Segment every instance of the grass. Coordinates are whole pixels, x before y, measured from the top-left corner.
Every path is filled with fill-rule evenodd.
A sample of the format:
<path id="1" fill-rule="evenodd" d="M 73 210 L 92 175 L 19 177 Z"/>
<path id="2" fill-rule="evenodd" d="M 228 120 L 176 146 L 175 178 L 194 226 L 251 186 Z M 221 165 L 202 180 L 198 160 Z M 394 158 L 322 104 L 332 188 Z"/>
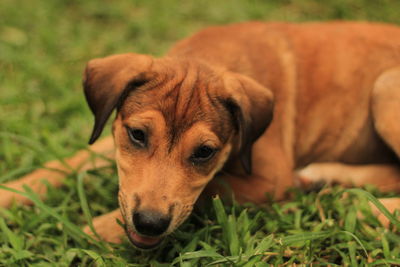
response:
<path id="1" fill-rule="evenodd" d="M 65 157 L 86 146 L 93 119 L 84 101 L 81 86 L 81 75 L 85 62 L 92 58 L 110 54 L 131 51 L 161 55 L 176 41 L 208 25 L 251 20 L 272 20 L 299 21 L 339 19 L 368 20 L 400 23 L 400 2 L 387 0 L 331 0 L 321 1 L 315 0 L 225 1 L 213 0 L 184 1 L 151 0 L 123 1 L 1 0 L 0 5 L 0 183 L 16 178 L 52 159 Z M 158 249 L 149 253 L 134 250 L 127 242 L 119 246 L 91 240 L 81 232 L 80 227 L 87 223 L 88 212 L 95 216 L 116 208 L 117 179 L 114 166 L 86 173 L 73 174 L 62 189 L 49 188 L 49 198 L 44 203 L 28 190 L 27 194 L 35 201 L 36 205 L 29 207 L 15 205 L 8 210 L 0 209 L 0 266 L 167 266 L 231 265 L 240 266 L 256 266 L 292 264 L 355 266 L 383 266 L 400 265 L 399 227 L 384 229 L 368 211 L 366 196 L 351 193 L 350 197 L 343 199 L 344 188 L 327 189 L 319 193 L 294 192 L 294 200 L 283 204 L 271 204 L 259 207 L 248 205 L 223 206 L 220 200 L 215 199 L 202 211 L 197 211 Z M 360 210 L 365 215 L 362 220 L 355 215 Z"/>

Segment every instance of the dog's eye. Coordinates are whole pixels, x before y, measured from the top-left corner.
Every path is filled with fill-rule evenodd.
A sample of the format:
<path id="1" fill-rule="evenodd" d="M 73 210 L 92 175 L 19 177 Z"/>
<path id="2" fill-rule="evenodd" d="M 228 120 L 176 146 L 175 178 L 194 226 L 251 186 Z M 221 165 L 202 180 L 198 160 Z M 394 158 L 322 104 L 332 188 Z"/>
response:
<path id="1" fill-rule="evenodd" d="M 134 145 L 135 145 L 142 148 L 146 146 L 147 144 L 147 139 L 146 135 L 144 131 L 139 129 L 129 129 L 128 127 L 128 134 L 130 138 Z"/>
<path id="2" fill-rule="evenodd" d="M 207 145 L 203 145 L 197 148 L 196 148 L 191 157 L 192 158 L 190 158 L 193 163 L 203 163 L 211 159 L 214 155 L 216 151 L 217 150 Z"/>

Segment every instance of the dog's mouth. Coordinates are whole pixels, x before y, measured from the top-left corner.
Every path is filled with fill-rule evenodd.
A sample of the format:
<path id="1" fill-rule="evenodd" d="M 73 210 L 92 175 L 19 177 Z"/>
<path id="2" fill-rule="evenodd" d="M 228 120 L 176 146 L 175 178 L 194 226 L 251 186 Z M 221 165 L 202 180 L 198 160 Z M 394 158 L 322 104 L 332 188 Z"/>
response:
<path id="1" fill-rule="evenodd" d="M 126 232 L 129 239 L 134 246 L 140 249 L 147 250 L 155 248 L 162 242 L 163 238 L 164 237 L 151 237 L 139 235 L 138 233 L 131 229 L 126 229 Z"/>

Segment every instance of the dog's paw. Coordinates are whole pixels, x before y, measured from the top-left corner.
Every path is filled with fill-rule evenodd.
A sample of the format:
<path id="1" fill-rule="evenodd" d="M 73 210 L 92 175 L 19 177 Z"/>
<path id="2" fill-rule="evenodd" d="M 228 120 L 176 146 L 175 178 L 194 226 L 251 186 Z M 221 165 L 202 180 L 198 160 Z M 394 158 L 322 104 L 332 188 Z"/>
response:
<path id="1" fill-rule="evenodd" d="M 400 198 L 380 198 L 379 200 L 385 207 L 389 212 L 393 214 L 395 210 L 399 210 L 400 208 Z M 388 228 L 390 224 L 390 220 L 373 204 L 371 202 L 370 205 L 372 212 L 377 218 L 385 228 Z"/>
<path id="2" fill-rule="evenodd" d="M 122 226 L 118 224 L 117 219 L 121 220 L 119 210 L 116 210 L 107 214 L 99 216 L 94 218 L 92 223 L 95 231 L 96 231 L 97 235 L 93 232 L 89 226 L 87 225 L 82 229 L 85 233 L 91 236 L 96 239 L 100 238 L 105 241 L 111 243 L 116 243 L 118 244 L 122 242 L 125 235 L 125 231 Z"/>

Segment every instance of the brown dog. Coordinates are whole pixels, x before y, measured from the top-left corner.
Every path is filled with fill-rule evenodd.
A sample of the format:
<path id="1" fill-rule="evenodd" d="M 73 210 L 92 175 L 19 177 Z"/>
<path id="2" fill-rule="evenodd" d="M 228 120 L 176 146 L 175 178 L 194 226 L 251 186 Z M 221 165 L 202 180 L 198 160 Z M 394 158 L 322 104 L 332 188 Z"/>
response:
<path id="1" fill-rule="evenodd" d="M 310 181 L 321 179 L 359 186 L 370 183 L 384 190 L 400 190 L 400 174 L 398 162 L 400 154 L 400 123 L 396 122 L 400 109 L 400 28 L 387 25 L 343 22 L 298 24 L 253 22 L 221 27 L 211 27 L 177 44 L 166 57 L 158 59 L 146 55 L 123 54 L 90 61 L 85 71 L 84 84 L 86 98 L 96 120 L 90 142 L 95 142 L 113 110 L 118 110 L 113 126 L 113 133 L 120 185 L 119 201 L 128 236 L 135 245 L 142 248 L 154 247 L 186 219 L 199 196 L 216 175 L 230 184 L 238 200 L 260 203 L 266 200 L 266 193 L 274 194 L 277 199 L 283 199 L 286 188 L 303 184 L 297 177 Z M 68 169 L 53 161 L 51 170 L 40 170 L 7 186 L 18 188 L 25 182 L 43 193 L 43 189 L 37 181 L 42 177 L 51 178 L 51 183 L 58 185 L 64 175 L 53 169 Z M 118 241 L 123 231 L 115 222 L 119 210 L 94 220 L 97 230 L 107 241 Z M 85 169 L 106 164 L 104 160 L 88 161 L 91 152 L 83 151 L 66 161 L 71 167 Z M 95 152 L 113 155 L 113 141 L 109 137 L 91 147 Z M 15 194 L 5 193 L 0 200 L 3 205 L 8 205 L 13 198 L 19 198 Z M 398 198 L 384 202 L 393 211 L 400 203 Z"/>

